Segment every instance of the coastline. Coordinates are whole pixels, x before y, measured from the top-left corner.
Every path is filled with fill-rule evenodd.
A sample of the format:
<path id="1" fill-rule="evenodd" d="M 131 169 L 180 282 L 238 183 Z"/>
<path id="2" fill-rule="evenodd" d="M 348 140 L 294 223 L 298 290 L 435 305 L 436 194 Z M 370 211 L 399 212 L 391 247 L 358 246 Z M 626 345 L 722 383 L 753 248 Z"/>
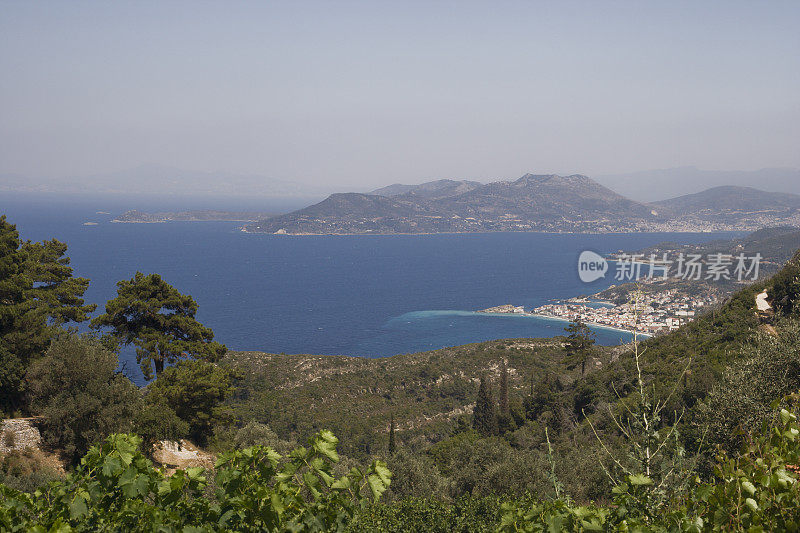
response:
<path id="1" fill-rule="evenodd" d="M 475 311 L 473 313 L 487 316 L 508 317 L 533 318 L 542 318 L 548 320 L 557 321 L 570 324 L 571 320 L 563 317 L 537 312 L 514 313 L 510 312 L 497 312 Z M 593 321 L 582 321 L 588 325 L 597 328 L 629 334 L 634 334 L 643 336 L 649 338 L 654 335 L 641 331 L 635 331 L 631 329 L 621 328 Z"/>
<path id="2" fill-rule="evenodd" d="M 507 233 L 522 234 L 582 235 L 619 235 L 642 234 L 660 234 L 664 233 L 675 234 L 702 234 L 725 233 L 746 233 L 748 230 L 732 229 L 698 230 L 686 230 L 674 231 L 649 229 L 645 230 L 623 231 L 583 231 L 525 230 L 472 231 L 452 232 L 363 232 L 359 233 L 305 232 L 294 233 L 286 232 L 282 233 L 276 232 L 248 231 L 244 225 L 238 228 L 240 232 L 252 235 L 265 235 L 294 236 L 302 237 L 309 236 L 391 236 L 399 235 L 410 236 L 418 235 L 422 236 L 431 235 L 469 235 L 474 234 L 479 235 Z"/>
<path id="3" fill-rule="evenodd" d="M 592 321 L 584 321 L 585 324 L 593 327 L 630 334 L 634 334 L 650 338 L 654 335 L 645 332 L 628 329 L 620 328 Z M 543 318 L 550 320 L 553 320 L 565 323 L 569 323 L 572 321 L 566 318 L 542 313 L 526 313 L 526 316 L 531 316 Z"/>

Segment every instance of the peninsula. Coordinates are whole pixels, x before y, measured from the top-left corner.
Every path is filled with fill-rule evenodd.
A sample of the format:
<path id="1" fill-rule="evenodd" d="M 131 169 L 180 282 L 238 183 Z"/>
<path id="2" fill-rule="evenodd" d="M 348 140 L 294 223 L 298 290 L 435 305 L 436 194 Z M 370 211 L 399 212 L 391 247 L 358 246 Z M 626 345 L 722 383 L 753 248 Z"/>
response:
<path id="1" fill-rule="evenodd" d="M 745 187 L 717 187 L 698 193 L 653 203 L 638 202 L 625 197 L 583 175 L 562 176 L 526 174 L 518 179 L 484 184 L 472 181 L 440 180 L 414 186 L 396 184 L 367 193 L 336 193 L 318 203 L 293 212 L 252 222 L 242 228 L 244 232 L 302 235 L 473 233 L 478 232 L 552 232 L 575 233 L 652 232 L 700 232 L 753 230 L 772 225 L 800 225 L 800 195 L 772 193 Z"/>

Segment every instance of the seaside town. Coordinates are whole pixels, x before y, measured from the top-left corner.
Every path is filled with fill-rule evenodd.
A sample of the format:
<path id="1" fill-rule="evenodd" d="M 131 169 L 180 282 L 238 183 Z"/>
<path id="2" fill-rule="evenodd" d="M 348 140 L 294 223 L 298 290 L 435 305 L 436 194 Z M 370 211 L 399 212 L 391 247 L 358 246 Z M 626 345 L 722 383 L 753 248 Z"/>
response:
<path id="1" fill-rule="evenodd" d="M 651 293 L 642 293 L 637 303 L 626 303 L 618 305 L 608 301 L 589 298 L 575 298 L 565 301 L 540 306 L 528 312 L 522 306 L 504 305 L 479 311 L 485 313 L 512 314 L 550 318 L 567 321 L 579 320 L 588 324 L 651 335 L 672 331 L 693 319 L 701 310 L 718 302 L 718 296 L 714 294 L 690 295 L 683 294 L 676 289 L 672 289 Z"/>

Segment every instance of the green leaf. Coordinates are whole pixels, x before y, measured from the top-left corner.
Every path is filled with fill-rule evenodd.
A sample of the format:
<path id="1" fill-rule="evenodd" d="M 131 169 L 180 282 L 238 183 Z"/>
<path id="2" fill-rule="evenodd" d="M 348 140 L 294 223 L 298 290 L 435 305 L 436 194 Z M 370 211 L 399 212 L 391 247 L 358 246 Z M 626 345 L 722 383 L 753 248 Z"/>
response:
<path id="1" fill-rule="evenodd" d="M 204 468 L 200 467 L 190 467 L 185 470 L 187 475 L 190 480 L 195 480 L 202 479 L 202 475 L 204 472 Z"/>
<path id="2" fill-rule="evenodd" d="M 740 484 L 744 490 L 751 495 L 755 494 L 756 490 L 755 486 L 749 481 L 744 481 Z"/>
<path id="3" fill-rule="evenodd" d="M 130 465 L 132 461 L 134 456 L 132 453 L 124 452 L 120 452 L 119 455 L 121 461 L 125 466 L 129 466 Z"/>
<path id="4" fill-rule="evenodd" d="M 388 487 L 391 482 L 392 473 L 388 468 L 385 462 L 381 461 L 375 461 L 373 468 L 375 472 L 379 477 L 384 484 Z"/>
<path id="5" fill-rule="evenodd" d="M 145 496 L 149 491 L 149 481 L 147 475 L 140 475 L 135 479 L 134 484 L 136 491 L 139 496 Z"/>
<path id="6" fill-rule="evenodd" d="M 285 510 L 285 506 L 278 493 L 274 492 L 270 495 L 271 504 L 273 509 L 279 516 L 283 514 Z"/>
<path id="7" fill-rule="evenodd" d="M 122 464 L 119 458 L 114 456 L 109 456 L 104 459 L 102 466 L 102 472 L 104 476 L 111 477 L 117 474 L 122 471 Z"/>
<path id="8" fill-rule="evenodd" d="M 320 453 L 325 456 L 333 462 L 339 462 L 339 457 L 336 451 L 336 446 L 338 443 L 338 439 L 333 434 L 333 433 L 327 430 L 323 430 L 318 435 L 318 437 L 314 443 L 314 448 Z"/>
<path id="9" fill-rule="evenodd" d="M 386 490 L 388 486 L 383 482 L 379 476 L 375 474 L 370 474 L 367 479 L 368 484 L 372 492 L 375 501 L 377 501 Z"/>
<path id="10" fill-rule="evenodd" d="M 88 508 L 84 494 L 79 492 L 72 501 L 69 506 L 70 518 L 74 520 L 82 517 L 88 513 Z"/>
<path id="11" fill-rule="evenodd" d="M 345 490 L 349 489 L 352 485 L 351 479 L 347 476 L 343 476 L 334 482 L 331 486 L 332 489 L 339 490 Z"/>
<path id="12" fill-rule="evenodd" d="M 331 475 L 326 472 L 322 470 L 317 470 L 316 472 L 319 477 L 323 480 L 326 486 L 330 487 L 334 481 L 334 479 Z"/>
<path id="13" fill-rule="evenodd" d="M 652 479 L 645 475 L 641 474 L 634 474 L 629 476 L 628 475 L 628 479 L 631 484 L 635 486 L 643 486 L 652 485 L 653 483 Z"/>

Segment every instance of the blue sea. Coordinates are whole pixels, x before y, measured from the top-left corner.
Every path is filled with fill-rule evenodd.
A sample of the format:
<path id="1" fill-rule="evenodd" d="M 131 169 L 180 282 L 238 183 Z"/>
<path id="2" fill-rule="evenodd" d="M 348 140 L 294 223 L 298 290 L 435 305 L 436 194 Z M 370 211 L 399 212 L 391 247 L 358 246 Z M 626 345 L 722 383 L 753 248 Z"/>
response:
<path id="1" fill-rule="evenodd" d="M 112 217 L 132 208 L 148 211 L 206 208 L 279 211 L 300 207 L 299 200 L 267 201 L 211 198 L 97 197 L 4 193 L 0 195 L 0 211 L 19 227 L 22 238 L 36 241 L 53 238 L 66 242 L 76 275 L 92 279 L 85 299 L 101 306 L 115 295 L 115 283 L 138 272 L 156 272 L 181 291 L 192 295 L 199 304 L 198 319 L 214 330 L 217 340 L 236 350 L 382 357 L 492 339 L 518 337 L 547 337 L 562 334 L 565 323 L 543 318 L 477 314 L 476 310 L 508 303 L 530 308 L 558 299 L 596 292 L 613 283 L 613 274 L 588 285 L 578 279 L 576 265 L 578 254 L 587 248 L 600 253 L 637 249 L 666 240 L 695 243 L 736 235 L 732 233 L 679 234 L 655 233 L 589 235 L 525 233 L 365 236 L 292 236 L 245 234 L 236 222 L 175 222 L 160 224 L 110 224 Z M 121 353 L 125 371 L 136 383 L 143 383 L 132 349 Z M 596 329 L 598 343 L 609 345 L 630 339 L 627 334 L 607 329 Z"/>

